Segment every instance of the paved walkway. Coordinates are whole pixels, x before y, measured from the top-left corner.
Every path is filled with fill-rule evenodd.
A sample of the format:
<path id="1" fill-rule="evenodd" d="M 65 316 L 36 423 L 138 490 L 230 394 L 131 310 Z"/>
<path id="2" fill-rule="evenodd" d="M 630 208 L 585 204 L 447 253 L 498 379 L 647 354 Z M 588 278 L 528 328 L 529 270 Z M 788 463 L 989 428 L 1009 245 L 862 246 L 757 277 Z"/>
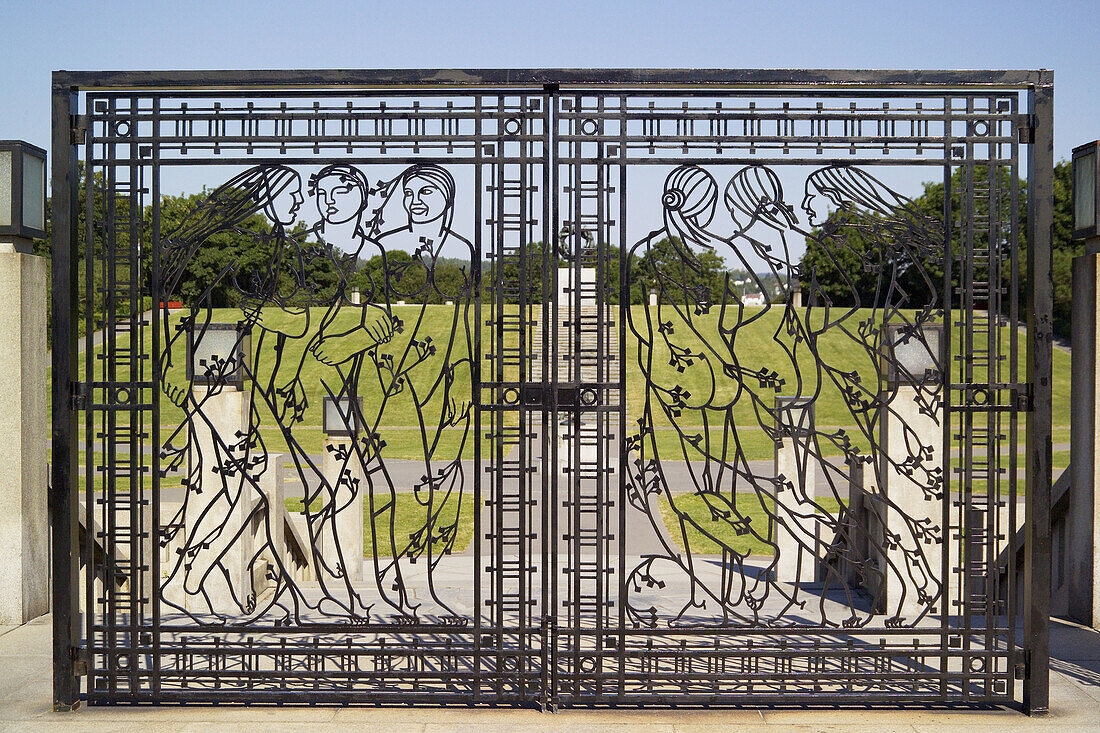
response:
<path id="1" fill-rule="evenodd" d="M 551 714 L 528 710 L 451 708 L 166 707 L 120 707 L 84 708 L 74 713 L 51 713 L 50 618 L 44 617 L 20 627 L 0 627 L 0 731 L 114 731 L 218 733 L 224 731 L 275 733 L 282 731 L 398 731 L 402 733 L 491 733 L 495 731 L 582 731 L 586 733 L 670 733 L 695 731 L 709 733 L 746 730 L 841 731 L 845 732 L 929 731 L 937 733 L 960 730 L 1015 730 L 1100 731 L 1100 633 L 1058 621 L 1053 626 L 1052 712 L 1045 718 L 1030 719 L 1015 710 L 843 709 L 623 710 L 572 710 Z"/>

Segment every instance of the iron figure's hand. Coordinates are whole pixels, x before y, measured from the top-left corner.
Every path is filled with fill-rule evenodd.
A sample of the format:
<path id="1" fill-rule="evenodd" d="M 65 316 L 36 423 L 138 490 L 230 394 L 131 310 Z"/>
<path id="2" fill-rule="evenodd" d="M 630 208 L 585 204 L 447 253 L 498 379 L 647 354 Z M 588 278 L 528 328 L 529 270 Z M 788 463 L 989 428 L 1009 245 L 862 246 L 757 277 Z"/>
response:
<path id="1" fill-rule="evenodd" d="M 178 407 L 183 407 L 191 385 L 186 384 L 180 385 L 166 377 L 162 381 L 162 391 L 171 403 Z"/>
<path id="2" fill-rule="evenodd" d="M 332 366 L 344 363 L 369 346 L 365 339 L 359 338 L 353 333 L 336 336 L 324 337 L 315 342 L 310 349 L 321 363 Z"/>
<path id="3" fill-rule="evenodd" d="M 276 390 L 277 395 L 281 398 L 280 420 L 285 420 L 289 415 L 291 423 L 300 421 L 308 404 L 304 386 L 300 378 L 296 378 L 283 387 Z"/>
<path id="4" fill-rule="evenodd" d="M 458 426 L 462 422 L 468 419 L 472 405 L 471 401 L 467 399 L 456 399 L 451 396 L 448 400 L 444 422 L 445 426 Z"/>

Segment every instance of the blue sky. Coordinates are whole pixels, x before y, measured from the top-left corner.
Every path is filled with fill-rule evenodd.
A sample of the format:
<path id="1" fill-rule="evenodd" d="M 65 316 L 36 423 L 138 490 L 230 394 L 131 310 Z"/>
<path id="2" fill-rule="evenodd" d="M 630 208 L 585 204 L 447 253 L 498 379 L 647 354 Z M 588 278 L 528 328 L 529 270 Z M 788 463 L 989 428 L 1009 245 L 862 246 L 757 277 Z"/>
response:
<path id="1" fill-rule="evenodd" d="M 1052 68 L 1056 84 L 1056 158 L 1067 158 L 1073 146 L 1100 136 L 1100 16 L 1093 1 L 1020 2 L 1012 0 L 898 2 L 858 0 L 803 2 L 690 2 L 635 0 L 628 2 L 436 2 L 432 0 L 289 3 L 242 1 L 28 3 L 24 0 L 0 0 L 0 24 L 4 46 L 0 47 L 0 138 L 21 138 L 45 147 L 49 140 L 49 87 L 51 70 L 137 69 L 531 67 L 923 68 Z"/>
<path id="2" fill-rule="evenodd" d="M 806 2 L 691 2 L 633 0 L 629 2 L 492 2 L 376 1 L 286 3 L 224 0 L 175 2 L 42 2 L 0 0 L 0 138 L 22 138 L 45 146 L 49 137 L 48 76 L 53 69 L 498 67 L 957 68 L 1053 68 L 1056 75 L 1056 155 L 1064 158 L 1075 144 L 1100 137 L 1100 18 L 1095 1 L 1020 2 L 1013 0 L 895 2 L 858 0 Z"/>

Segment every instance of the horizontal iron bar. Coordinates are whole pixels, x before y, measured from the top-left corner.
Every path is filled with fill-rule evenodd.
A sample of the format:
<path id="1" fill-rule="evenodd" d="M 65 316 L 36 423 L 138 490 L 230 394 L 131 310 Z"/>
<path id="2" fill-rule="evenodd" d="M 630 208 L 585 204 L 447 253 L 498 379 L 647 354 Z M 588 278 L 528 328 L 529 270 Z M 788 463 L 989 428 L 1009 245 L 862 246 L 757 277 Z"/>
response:
<path id="1" fill-rule="evenodd" d="M 657 87 L 715 87 L 750 88 L 758 86 L 823 87 L 894 87 L 993 88 L 1023 89 L 1053 84 L 1053 72 L 1048 70 L 880 70 L 776 69 L 422 69 L 292 70 L 54 71 L 53 86 L 76 89 L 231 89 L 241 87 L 290 88 L 308 86 L 337 88 L 376 87 L 415 89 L 421 87 L 453 88 L 490 87 L 534 88 L 556 85 L 562 91 L 570 87 L 636 88 Z"/>

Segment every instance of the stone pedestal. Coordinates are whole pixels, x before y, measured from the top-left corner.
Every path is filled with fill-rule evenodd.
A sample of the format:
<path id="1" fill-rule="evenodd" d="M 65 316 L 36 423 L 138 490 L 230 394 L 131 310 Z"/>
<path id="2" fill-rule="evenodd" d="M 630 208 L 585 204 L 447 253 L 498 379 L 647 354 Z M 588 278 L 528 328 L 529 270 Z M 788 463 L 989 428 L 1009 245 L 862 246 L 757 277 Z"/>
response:
<path id="1" fill-rule="evenodd" d="M 239 605 L 253 591 L 252 572 L 252 527 L 246 523 L 255 499 L 252 486 L 240 471 L 225 471 L 232 463 L 232 457 L 240 458 L 244 453 L 235 447 L 248 428 L 250 393 L 230 387 L 220 387 L 212 390 L 197 385 L 192 395 L 199 407 L 193 417 L 194 437 L 189 457 L 190 473 L 198 469 L 201 492 L 189 488 L 184 516 L 188 548 L 195 549 L 201 544 L 184 576 L 185 606 L 188 611 L 198 613 L 236 614 L 241 612 Z M 225 572 L 210 568 L 219 562 Z"/>
<path id="2" fill-rule="evenodd" d="M 593 291 L 596 280 L 596 267 L 582 267 L 580 271 L 580 288 L 576 288 L 576 271 L 572 268 L 558 268 L 558 298 L 557 303 L 559 308 L 575 302 L 570 300 L 570 293 L 574 299 L 582 297 L 581 289 Z M 590 302 L 595 305 L 594 296 Z"/>
<path id="3" fill-rule="evenodd" d="M 943 530 L 941 499 L 926 495 L 922 487 L 925 482 L 924 468 L 934 473 L 937 468 L 944 472 L 941 409 L 933 410 L 931 415 L 918 400 L 917 386 L 900 385 L 883 417 L 883 450 L 889 461 L 883 469 L 886 496 L 892 505 L 884 508 L 886 529 L 901 536 L 901 543 L 912 550 L 917 542 L 928 564 L 928 592 L 934 593 L 942 582 L 945 594 L 951 586 L 941 574 L 943 552 L 951 540 Z M 916 572 L 904 554 L 901 545 L 886 544 L 886 559 L 898 570 L 883 567 L 886 577 L 886 607 L 911 620 L 929 606 L 917 599 L 917 585 L 907 574 L 904 580 L 898 573 Z M 914 537 L 907 525 L 906 518 L 918 524 L 926 519 L 940 541 Z M 930 449 L 932 453 L 921 460 L 921 469 L 910 475 L 896 467 L 911 462 L 918 443 L 921 449 Z M 931 612 L 936 613 L 942 602 L 938 602 Z M 898 600 L 904 592 L 904 599 L 899 606 Z"/>
<path id="4" fill-rule="evenodd" d="M 255 523 L 254 546 L 266 542 L 270 537 L 270 547 L 260 555 L 259 569 L 262 573 L 265 565 L 278 566 L 280 560 L 287 573 L 291 571 L 293 564 L 286 547 L 285 533 L 286 513 L 283 471 L 284 454 L 267 454 L 267 464 L 265 472 L 259 477 L 259 487 L 268 505 L 266 522 Z M 264 572 L 261 585 L 271 584 Z"/>
<path id="5" fill-rule="evenodd" d="M 320 498 L 326 502 L 332 502 L 335 515 L 335 537 L 326 515 L 326 525 L 322 530 L 321 552 L 326 564 L 331 568 L 339 564 L 346 568 L 347 577 L 354 581 L 362 580 L 364 529 L 364 492 L 369 490 L 359 458 L 353 451 L 355 439 L 341 436 L 328 438 L 325 444 L 322 462 L 322 471 L 329 490 L 322 491 Z"/>
<path id="6" fill-rule="evenodd" d="M 49 557 L 47 504 L 48 426 L 47 406 L 46 315 L 48 268 L 43 258 L 14 251 L 0 252 L 0 291 L 4 299 L 0 312 L 0 374 L 0 469 L 0 555 L 0 625 L 22 624 L 49 611 Z"/>
<path id="7" fill-rule="evenodd" d="M 1071 438 L 1069 507 L 1066 513 L 1065 544 L 1065 573 L 1067 588 L 1068 616 L 1079 622 L 1100 629 L 1100 594 L 1096 590 L 1100 581 L 1100 547 L 1096 535 L 1100 525 L 1100 503 L 1096 501 L 1098 480 L 1097 467 L 1100 463 L 1100 442 L 1095 437 L 1100 421 L 1097 397 L 1100 392 L 1096 365 L 1100 350 L 1100 254 L 1089 253 L 1075 258 L 1073 262 L 1073 296 L 1071 394 Z"/>
<path id="8" fill-rule="evenodd" d="M 777 521 L 773 525 L 772 541 L 776 544 L 778 555 L 775 571 L 776 582 L 807 584 L 816 581 L 818 534 L 820 523 L 815 518 L 817 512 L 813 502 L 816 495 L 816 458 L 811 451 L 814 416 L 813 407 L 796 398 L 777 398 L 776 405 L 778 426 L 782 436 L 775 448 L 775 475 L 782 478 L 782 485 L 777 488 L 775 495 Z"/>

